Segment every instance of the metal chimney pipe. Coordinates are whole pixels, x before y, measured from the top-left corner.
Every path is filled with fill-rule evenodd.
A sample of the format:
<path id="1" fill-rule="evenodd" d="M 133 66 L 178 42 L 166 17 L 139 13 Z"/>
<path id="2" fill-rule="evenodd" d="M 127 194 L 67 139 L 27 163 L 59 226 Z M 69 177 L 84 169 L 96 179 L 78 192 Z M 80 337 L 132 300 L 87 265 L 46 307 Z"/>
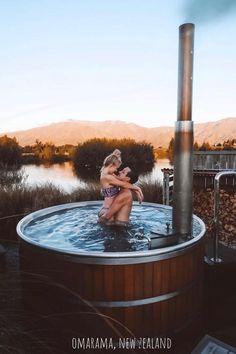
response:
<path id="1" fill-rule="evenodd" d="M 192 217 L 193 209 L 192 202 L 193 180 L 193 132 L 192 111 L 192 87 L 193 65 L 194 28 L 194 25 L 190 23 L 186 23 L 179 27 L 179 56 L 178 79 L 178 105 L 177 122 L 175 123 L 174 164 L 174 175 L 173 198 L 173 213 L 172 217 L 173 223 L 173 228 L 175 232 L 183 235 L 187 234 L 191 235 L 192 227 Z"/>

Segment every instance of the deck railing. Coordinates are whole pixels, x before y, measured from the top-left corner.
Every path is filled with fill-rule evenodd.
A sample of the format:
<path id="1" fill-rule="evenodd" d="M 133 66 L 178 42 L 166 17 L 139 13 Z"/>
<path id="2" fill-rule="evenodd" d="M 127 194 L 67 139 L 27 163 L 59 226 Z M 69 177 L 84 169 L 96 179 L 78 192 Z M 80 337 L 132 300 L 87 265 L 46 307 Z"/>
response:
<path id="1" fill-rule="evenodd" d="M 211 259 L 214 263 L 218 263 L 222 261 L 222 260 L 219 256 L 219 219 L 220 199 L 220 181 L 223 176 L 227 176 L 234 175 L 236 176 L 236 171 L 232 170 L 227 170 L 229 171 L 222 171 L 216 174 L 214 181 L 214 237 L 213 254 L 213 258 Z"/>
<path id="2" fill-rule="evenodd" d="M 164 168 L 163 170 L 163 204 L 166 205 L 171 205 L 173 200 L 173 179 L 174 175 L 173 174 L 173 170 L 169 169 L 165 170 Z"/>

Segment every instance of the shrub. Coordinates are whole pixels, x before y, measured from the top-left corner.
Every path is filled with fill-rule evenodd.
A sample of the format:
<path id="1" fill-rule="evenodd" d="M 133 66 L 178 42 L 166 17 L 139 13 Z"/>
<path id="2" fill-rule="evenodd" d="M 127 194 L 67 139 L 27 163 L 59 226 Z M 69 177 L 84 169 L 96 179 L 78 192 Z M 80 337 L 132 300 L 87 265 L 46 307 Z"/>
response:
<path id="1" fill-rule="evenodd" d="M 137 142 L 131 139 L 120 139 L 122 140 L 114 139 L 109 140 L 107 139 L 99 139 L 95 138 L 87 141 L 85 143 L 78 145 L 73 154 L 73 161 L 75 170 L 79 177 L 85 178 L 98 178 L 100 169 L 106 156 L 112 153 L 116 148 L 121 150 L 123 166 L 128 166 L 132 169 L 135 169 L 139 173 L 144 173 L 152 170 L 155 160 L 154 150 L 151 144 L 144 142 Z"/>
<path id="2" fill-rule="evenodd" d="M 25 179 L 24 171 L 20 170 L 19 167 L 19 166 L 14 165 L 10 166 L 2 163 L 0 163 L 0 184 L 1 188 L 4 188 L 21 183 L 23 183 Z"/>
<path id="3" fill-rule="evenodd" d="M 22 156 L 21 152 L 21 148 L 18 143 L 15 137 L 10 139 L 7 135 L 3 135 L 5 136 L 0 137 L 0 162 L 1 164 L 10 165 L 20 165 L 21 163 L 21 156 Z"/>

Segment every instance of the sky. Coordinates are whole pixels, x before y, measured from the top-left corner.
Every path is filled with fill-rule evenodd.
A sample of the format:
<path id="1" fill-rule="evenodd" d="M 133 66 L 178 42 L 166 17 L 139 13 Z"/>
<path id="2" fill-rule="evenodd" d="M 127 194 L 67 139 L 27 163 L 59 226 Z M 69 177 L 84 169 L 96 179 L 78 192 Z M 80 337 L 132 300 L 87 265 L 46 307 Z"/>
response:
<path id="1" fill-rule="evenodd" d="M 115 120 L 122 120 L 149 127 L 162 126 L 173 126 L 177 118 L 178 33 L 178 27 L 183 23 L 192 21 L 195 25 L 194 71 L 193 78 L 193 119 L 195 123 L 217 120 L 228 117 L 236 117 L 236 9 L 235 0 L 168 0 L 5 0 L 0 0 L 0 41 L 1 45 L 0 66 L 0 133 L 26 129 L 66 120 L 90 120 L 94 121 Z"/>

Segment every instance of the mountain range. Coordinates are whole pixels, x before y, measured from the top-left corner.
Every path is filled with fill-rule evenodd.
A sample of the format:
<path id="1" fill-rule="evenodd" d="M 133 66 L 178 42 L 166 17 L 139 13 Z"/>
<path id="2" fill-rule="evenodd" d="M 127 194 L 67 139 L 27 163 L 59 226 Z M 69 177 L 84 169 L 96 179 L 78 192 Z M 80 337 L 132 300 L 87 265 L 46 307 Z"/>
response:
<path id="1" fill-rule="evenodd" d="M 15 136 L 21 146 L 30 145 L 34 144 L 36 139 L 44 142 L 48 141 L 52 142 L 56 145 L 71 144 L 76 145 L 94 137 L 99 138 L 132 138 L 138 141 L 146 141 L 152 143 L 155 148 L 161 146 L 166 148 L 174 134 L 174 127 L 168 126 L 157 127 L 151 128 L 143 127 L 137 124 L 120 121 L 104 121 L 100 122 L 77 120 L 67 120 L 69 121 L 55 123 L 26 130 L 7 133 L 10 138 Z M 210 144 L 221 143 L 225 140 L 236 138 L 236 118 L 226 118 L 214 122 L 198 123 L 194 123 L 194 130 L 195 140 L 200 144 L 204 141 L 208 141 Z"/>

